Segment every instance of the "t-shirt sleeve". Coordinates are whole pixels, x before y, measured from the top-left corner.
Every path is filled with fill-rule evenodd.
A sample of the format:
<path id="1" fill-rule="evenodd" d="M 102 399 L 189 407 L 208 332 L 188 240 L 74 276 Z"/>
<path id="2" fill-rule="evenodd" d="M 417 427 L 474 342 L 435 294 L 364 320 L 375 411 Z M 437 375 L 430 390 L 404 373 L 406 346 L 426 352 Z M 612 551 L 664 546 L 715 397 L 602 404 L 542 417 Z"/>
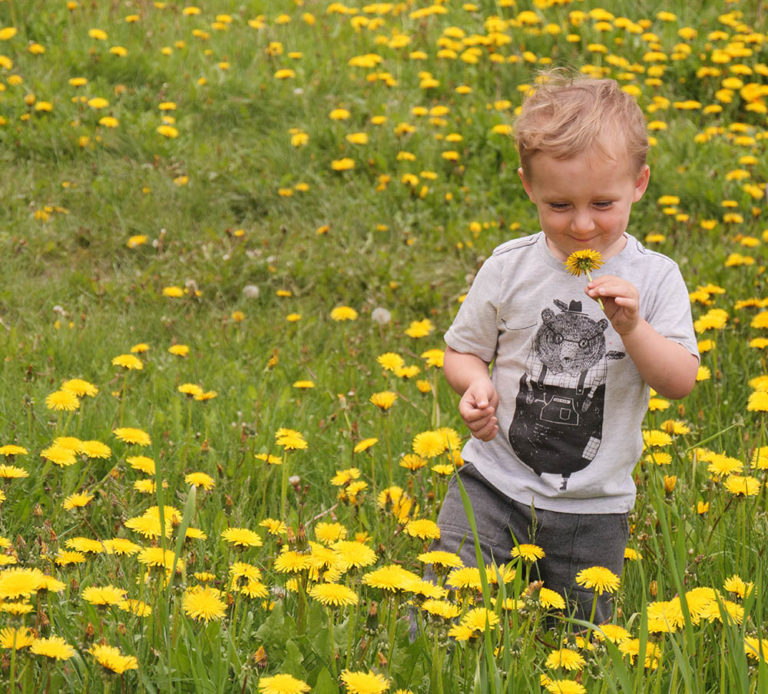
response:
<path id="1" fill-rule="evenodd" d="M 501 285 L 501 262 L 498 257 L 493 256 L 487 259 L 477 274 L 469 291 L 444 339 L 447 345 L 458 352 L 474 354 L 489 364 L 495 358 L 498 336 L 498 301 Z"/>
<path id="2" fill-rule="evenodd" d="M 671 264 L 671 268 L 664 274 L 650 304 L 646 320 L 656 331 L 665 337 L 684 346 L 687 350 L 698 357 L 697 340 L 693 326 L 689 294 L 677 264 Z"/>

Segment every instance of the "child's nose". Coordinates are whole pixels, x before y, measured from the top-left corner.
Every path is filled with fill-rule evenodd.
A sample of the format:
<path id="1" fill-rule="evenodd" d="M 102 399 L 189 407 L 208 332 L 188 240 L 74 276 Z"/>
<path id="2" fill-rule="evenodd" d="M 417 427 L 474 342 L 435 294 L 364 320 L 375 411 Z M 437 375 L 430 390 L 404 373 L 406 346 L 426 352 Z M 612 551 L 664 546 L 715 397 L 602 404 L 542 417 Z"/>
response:
<path id="1" fill-rule="evenodd" d="M 583 211 L 575 211 L 571 223 L 573 231 L 582 232 L 587 232 L 592 230 L 595 225 L 591 214 L 587 210 Z"/>

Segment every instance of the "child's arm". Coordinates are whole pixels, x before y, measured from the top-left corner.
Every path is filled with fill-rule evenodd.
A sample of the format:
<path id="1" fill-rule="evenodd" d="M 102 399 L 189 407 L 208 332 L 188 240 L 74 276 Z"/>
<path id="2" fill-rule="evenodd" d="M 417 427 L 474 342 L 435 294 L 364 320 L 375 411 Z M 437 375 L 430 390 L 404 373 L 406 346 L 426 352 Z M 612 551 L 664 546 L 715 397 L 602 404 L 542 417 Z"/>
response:
<path id="1" fill-rule="evenodd" d="M 446 379 L 453 389 L 462 396 L 459 405 L 459 413 L 474 436 L 485 441 L 493 439 L 498 431 L 498 423 L 495 414 L 499 399 L 495 388 L 490 378 L 488 364 L 475 355 L 468 353 L 461 353 L 447 346 L 444 358 L 444 372 Z"/>
<path id="2" fill-rule="evenodd" d="M 587 285 L 586 292 L 592 298 L 602 298 L 605 306 L 605 312 L 613 327 L 621 337 L 625 348 L 646 383 L 662 396 L 674 399 L 684 398 L 694 387 L 698 370 L 698 359 L 680 344 L 664 337 L 639 316 L 639 296 L 637 288 L 629 282 L 609 275 L 596 278 Z"/>

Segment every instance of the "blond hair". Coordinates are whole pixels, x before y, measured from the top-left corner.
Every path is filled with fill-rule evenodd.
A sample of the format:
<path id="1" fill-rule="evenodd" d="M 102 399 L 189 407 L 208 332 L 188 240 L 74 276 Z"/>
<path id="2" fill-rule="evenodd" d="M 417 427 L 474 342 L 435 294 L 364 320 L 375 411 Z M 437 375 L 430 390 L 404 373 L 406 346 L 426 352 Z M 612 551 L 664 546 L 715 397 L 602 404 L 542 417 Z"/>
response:
<path id="1" fill-rule="evenodd" d="M 515 133 L 517 147 L 523 172 L 530 177 L 530 159 L 537 153 L 543 153 L 558 159 L 566 159 L 596 148 L 605 156 L 613 157 L 616 152 L 614 142 L 622 140 L 635 172 L 639 172 L 646 163 L 648 144 L 645 119 L 641 109 L 631 95 L 623 91 L 615 80 L 590 78 L 561 68 L 541 73 L 539 83 L 525 100 L 516 122 Z"/>

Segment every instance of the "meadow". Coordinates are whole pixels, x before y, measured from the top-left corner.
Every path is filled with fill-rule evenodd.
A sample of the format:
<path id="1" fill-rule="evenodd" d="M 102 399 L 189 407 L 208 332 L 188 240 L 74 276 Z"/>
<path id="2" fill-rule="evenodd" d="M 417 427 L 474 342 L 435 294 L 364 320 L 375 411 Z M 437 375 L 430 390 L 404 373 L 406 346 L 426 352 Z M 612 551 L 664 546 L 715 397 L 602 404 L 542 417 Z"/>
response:
<path id="1" fill-rule="evenodd" d="M 142 0 L 0 0 L 0 252 L 4 259 L 0 303 L 0 456 L 0 686 L 10 692 L 400 692 L 768 692 L 768 556 L 768 290 L 765 249 L 768 242 L 768 38 L 764 3 L 755 1 L 461 0 L 346 3 L 323 0 L 210 0 L 199 4 Z M 644 430 L 646 449 L 634 472 L 638 490 L 624 572 L 615 593 L 615 618 L 600 628 L 571 621 L 559 595 L 531 580 L 535 548 L 525 547 L 505 565 L 475 569 L 429 551 L 439 506 L 467 435 L 441 371 L 445 332 L 483 259 L 502 241 L 539 230 L 536 215 L 519 182 L 512 130 L 515 112 L 541 69 L 555 64 L 617 79 L 645 110 L 651 139 L 651 187 L 633 212 L 630 233 L 678 262 L 688 285 L 701 356 L 697 387 L 681 402 L 651 397 Z M 440 577 L 437 585 L 422 580 L 428 566 Z"/>

